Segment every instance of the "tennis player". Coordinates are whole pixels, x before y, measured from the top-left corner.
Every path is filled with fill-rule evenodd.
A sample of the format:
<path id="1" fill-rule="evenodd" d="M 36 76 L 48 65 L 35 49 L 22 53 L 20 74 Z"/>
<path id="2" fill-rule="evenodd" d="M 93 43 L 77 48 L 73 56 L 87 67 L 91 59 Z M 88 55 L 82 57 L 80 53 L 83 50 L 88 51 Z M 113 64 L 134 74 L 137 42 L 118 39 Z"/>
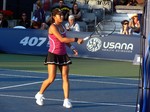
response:
<path id="1" fill-rule="evenodd" d="M 69 81 L 68 77 L 69 71 L 69 64 L 71 64 L 72 63 L 66 52 L 66 48 L 65 45 L 66 45 L 71 48 L 75 55 L 78 55 L 78 51 L 75 49 L 76 48 L 69 43 L 76 42 L 79 44 L 81 44 L 83 43 L 83 39 L 81 38 L 70 38 L 66 37 L 66 30 L 64 26 L 62 25 L 63 19 L 64 18 L 62 13 L 60 9 L 54 9 L 52 12 L 52 19 L 53 23 L 50 26 L 48 30 L 48 34 L 50 45 L 50 49 L 49 47 L 47 58 L 46 56 L 45 64 L 49 65 L 48 66 L 48 77 L 42 84 L 39 92 L 35 95 L 36 101 L 37 104 L 41 106 L 45 103 L 43 103 L 44 98 L 43 94 L 44 92 L 50 84 L 54 81 L 56 76 L 57 67 L 57 65 L 60 70 L 62 77 L 63 83 L 64 99 L 63 106 L 66 108 L 71 108 L 72 106 L 72 105 L 69 99 Z"/>

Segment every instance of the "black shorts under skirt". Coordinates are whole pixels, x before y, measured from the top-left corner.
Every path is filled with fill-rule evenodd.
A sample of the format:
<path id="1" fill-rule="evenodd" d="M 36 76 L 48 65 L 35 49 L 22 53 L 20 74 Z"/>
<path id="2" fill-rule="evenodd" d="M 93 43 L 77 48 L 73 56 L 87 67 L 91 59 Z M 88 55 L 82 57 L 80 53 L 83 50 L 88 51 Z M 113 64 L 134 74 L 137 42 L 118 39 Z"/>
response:
<path id="1" fill-rule="evenodd" d="M 48 54 L 45 60 L 45 63 L 43 63 L 47 65 L 48 64 L 64 65 L 72 64 L 72 62 L 70 58 L 69 58 L 67 54 L 63 55 L 57 55 L 50 52 L 48 52 Z"/>

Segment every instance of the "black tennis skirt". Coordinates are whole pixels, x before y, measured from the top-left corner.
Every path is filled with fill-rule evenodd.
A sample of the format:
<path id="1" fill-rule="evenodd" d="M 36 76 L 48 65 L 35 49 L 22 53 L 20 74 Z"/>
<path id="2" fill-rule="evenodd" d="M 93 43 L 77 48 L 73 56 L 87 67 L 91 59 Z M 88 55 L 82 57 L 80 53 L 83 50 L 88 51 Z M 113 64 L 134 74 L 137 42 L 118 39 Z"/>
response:
<path id="1" fill-rule="evenodd" d="M 73 64 L 72 63 L 72 62 L 68 55 L 67 54 L 63 55 L 57 55 L 50 52 L 48 52 L 48 54 L 45 60 L 45 64 L 44 62 L 45 65 L 50 64 L 63 65 Z"/>

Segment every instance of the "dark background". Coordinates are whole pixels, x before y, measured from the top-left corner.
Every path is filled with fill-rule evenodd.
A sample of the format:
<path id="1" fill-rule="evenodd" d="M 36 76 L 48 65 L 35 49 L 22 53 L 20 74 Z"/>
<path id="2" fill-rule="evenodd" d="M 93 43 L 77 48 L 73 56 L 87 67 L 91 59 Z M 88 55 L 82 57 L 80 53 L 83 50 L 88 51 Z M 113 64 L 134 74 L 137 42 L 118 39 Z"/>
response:
<path id="1" fill-rule="evenodd" d="M 13 18 L 15 19 L 19 19 L 22 12 L 26 12 L 29 19 L 31 17 L 31 13 L 33 9 L 33 4 L 38 0 L 7 0 L 6 10 L 10 10 L 14 12 Z M 4 9 L 3 8 L 3 0 L 0 0 L 0 10 Z"/>

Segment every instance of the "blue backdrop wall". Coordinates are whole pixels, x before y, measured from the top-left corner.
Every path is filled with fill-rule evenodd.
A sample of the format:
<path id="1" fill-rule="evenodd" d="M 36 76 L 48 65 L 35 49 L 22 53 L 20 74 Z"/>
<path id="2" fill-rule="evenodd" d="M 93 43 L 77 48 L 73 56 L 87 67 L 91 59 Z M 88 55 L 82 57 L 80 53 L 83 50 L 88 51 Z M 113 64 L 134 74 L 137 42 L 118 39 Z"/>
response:
<path id="1" fill-rule="evenodd" d="M 138 36 L 127 36 L 114 34 L 110 36 L 102 38 L 98 38 L 98 35 L 95 35 L 95 38 L 89 39 L 91 40 L 86 41 L 81 45 L 76 44 L 78 43 L 73 43 L 74 46 L 78 49 L 79 53 L 79 57 L 92 58 L 110 59 L 117 60 L 133 60 L 135 56 L 135 54 L 139 54 L 140 52 L 140 37 Z M 46 55 L 48 50 L 49 45 L 48 43 L 47 30 L 24 29 L 6 29 L 2 28 L 4 29 L 0 29 L 0 35 L 1 33 L 0 40 L 0 51 L 2 51 L 8 53 L 24 54 L 39 55 Z M 89 32 L 67 32 L 67 36 L 70 37 L 79 37 L 83 38 L 89 35 L 91 33 Z M 70 56 L 73 56 L 72 51 L 68 48 L 67 47 L 67 51 Z M 92 47 L 90 43 L 92 41 L 96 42 L 95 43 L 94 47 L 93 45 Z"/>

